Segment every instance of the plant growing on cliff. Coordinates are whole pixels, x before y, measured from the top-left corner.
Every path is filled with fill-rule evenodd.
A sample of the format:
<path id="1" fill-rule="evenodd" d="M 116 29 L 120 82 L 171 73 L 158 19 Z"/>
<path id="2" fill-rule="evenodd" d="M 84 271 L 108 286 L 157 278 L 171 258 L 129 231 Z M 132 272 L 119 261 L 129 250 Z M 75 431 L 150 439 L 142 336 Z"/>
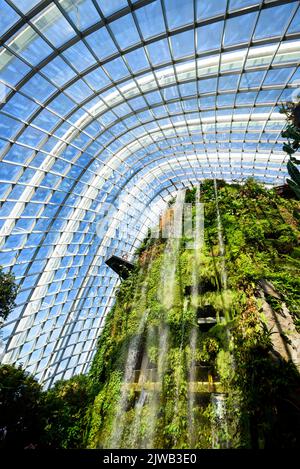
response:
<path id="1" fill-rule="evenodd" d="M 286 105 L 282 105 L 280 112 L 286 114 L 287 124 L 286 128 L 282 131 L 281 136 L 287 140 L 283 146 L 283 150 L 288 154 L 290 158 L 287 164 L 287 168 L 291 179 L 287 179 L 288 184 L 295 194 L 299 200 L 300 198 L 300 173 L 296 165 L 300 164 L 300 160 L 299 160 L 293 156 L 300 148 L 300 103 L 287 103 Z"/>

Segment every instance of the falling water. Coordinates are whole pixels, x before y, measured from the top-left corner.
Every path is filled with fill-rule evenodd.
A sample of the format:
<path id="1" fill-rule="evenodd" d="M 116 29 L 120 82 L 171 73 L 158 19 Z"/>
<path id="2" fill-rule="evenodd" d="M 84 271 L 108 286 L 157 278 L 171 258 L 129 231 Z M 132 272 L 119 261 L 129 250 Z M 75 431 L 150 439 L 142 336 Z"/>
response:
<path id="1" fill-rule="evenodd" d="M 178 193 L 174 207 L 174 215 L 173 226 L 169 226 L 168 232 L 169 236 L 165 248 L 161 270 L 161 288 L 159 294 L 159 299 L 163 307 L 166 314 L 174 305 L 174 299 L 176 275 L 176 269 L 178 261 L 180 241 L 182 234 L 182 218 L 183 206 L 185 198 L 185 191 L 183 190 Z M 166 359 L 169 347 L 169 329 L 163 317 L 159 329 L 158 351 L 157 380 L 162 386 L 166 365 Z M 148 447 L 153 447 L 155 435 L 155 429 L 160 401 L 158 393 L 153 392 L 149 402 L 149 432 Z"/>
<path id="2" fill-rule="evenodd" d="M 190 353 L 191 351 L 189 374 L 189 382 L 188 405 L 189 417 L 188 421 L 189 443 L 191 448 L 195 447 L 194 446 L 195 440 L 195 394 L 191 387 L 192 383 L 196 383 L 196 348 L 198 335 L 198 331 L 196 327 L 193 327 L 190 334 Z"/>
<path id="3" fill-rule="evenodd" d="M 138 447 L 141 448 L 144 446 L 140 440 L 140 434 L 142 418 L 143 409 L 148 399 L 148 392 L 146 388 L 146 384 L 150 382 L 151 376 L 148 375 L 150 371 L 148 368 L 149 361 L 148 356 L 148 351 L 149 341 L 151 344 L 151 339 L 153 339 L 154 333 L 154 328 L 152 327 L 148 330 L 147 335 L 146 346 L 144 350 L 138 383 L 138 385 L 140 388 L 140 394 L 138 399 L 135 404 L 134 411 L 134 416 L 131 430 L 130 441 L 129 447 L 134 448 Z M 144 436 L 143 440 L 147 439 Z"/>
<path id="4" fill-rule="evenodd" d="M 161 324 L 159 328 L 159 351 L 157 367 L 157 381 L 158 385 L 162 385 L 164 373 L 166 368 L 166 360 L 168 349 L 169 329 L 166 324 Z M 149 409 L 148 432 L 148 436 L 146 446 L 148 448 L 153 448 L 154 446 L 156 424 L 157 422 L 158 412 L 160 400 L 159 392 L 152 392 L 149 401 Z"/>
<path id="5" fill-rule="evenodd" d="M 121 395 L 118 402 L 116 415 L 114 421 L 113 428 L 110 440 L 109 447 L 112 448 L 119 448 L 121 444 L 122 435 L 124 430 L 124 423 L 122 417 L 124 416 L 128 400 L 129 390 L 128 385 L 134 381 L 134 377 L 138 355 L 145 326 L 147 319 L 148 312 L 146 310 L 145 313 L 142 317 L 139 325 L 137 334 L 132 338 L 129 345 L 127 358 L 125 368 L 123 383 L 121 391 Z"/>
<path id="6" fill-rule="evenodd" d="M 226 410 L 226 398 L 225 394 L 221 393 L 211 393 L 211 401 L 213 409 L 214 421 L 212 427 L 212 449 L 223 448 L 229 448 L 228 432 Z"/>
<path id="7" fill-rule="evenodd" d="M 182 312 L 181 331 L 181 335 L 179 351 L 179 355 L 178 359 L 180 360 L 180 365 L 177 370 L 182 370 L 184 361 L 184 354 L 183 347 L 185 327 L 185 321 L 186 313 L 188 305 L 188 299 L 185 297 Z M 182 375 L 176 371 L 175 374 L 175 379 L 174 412 L 174 419 L 178 418 L 180 402 L 180 389 L 182 382 Z M 177 435 L 175 435 L 174 442 L 174 446 L 176 449 L 178 442 Z"/>
<path id="8" fill-rule="evenodd" d="M 168 227 L 169 236 L 165 246 L 161 267 L 161 285 L 158 291 L 158 299 L 164 311 L 158 326 L 147 329 L 147 337 L 140 368 L 138 383 L 134 383 L 138 357 L 142 344 L 143 335 L 147 321 L 147 309 L 141 316 L 136 335 L 132 338 L 129 347 L 124 373 L 123 384 L 114 420 L 113 429 L 109 443 L 109 448 L 117 448 L 124 444 L 124 435 L 128 440 L 127 445 L 132 448 L 143 447 L 150 448 L 155 447 L 156 431 L 159 420 L 161 401 L 161 392 L 167 367 L 167 359 L 170 346 L 169 341 L 171 334 L 166 320 L 169 311 L 174 307 L 176 290 L 178 286 L 176 282 L 176 272 L 180 250 L 180 241 L 182 230 L 182 217 L 185 192 L 183 191 L 178 194 L 174 209 L 175 215 L 173 225 Z M 193 386 L 197 379 L 196 357 L 198 336 L 198 328 L 196 324 L 191 329 L 189 341 L 190 347 L 190 360 L 188 372 L 189 385 L 188 390 L 188 440 L 191 448 L 195 447 L 197 435 L 195 414 L 196 406 L 196 394 Z M 200 186 L 196 193 L 195 243 L 193 257 L 191 300 L 190 306 L 194 309 L 195 319 L 198 303 L 201 254 L 204 242 L 203 221 L 203 213 L 200 201 Z M 228 443 L 223 439 L 227 431 L 226 422 L 226 410 L 224 397 L 219 394 L 213 394 L 211 400 L 215 415 L 212 431 L 214 448 Z M 226 289 L 227 281 L 224 256 L 225 254 L 221 221 L 218 203 L 217 185 L 214 181 L 217 216 L 219 246 L 222 259 L 222 286 Z M 132 410 L 133 419 L 128 433 L 126 430 L 124 416 L 128 407 L 130 384 L 137 384 L 138 397 Z M 156 382 L 149 373 L 148 343 L 156 342 L 158 348 Z M 175 374 L 174 407 L 174 419 L 179 418 L 181 401 L 180 392 L 181 376 Z M 183 360 L 185 352 L 184 346 L 185 324 L 184 318 L 189 307 L 188 298 L 184 299 L 182 312 L 183 316 L 179 350 L 179 360 Z M 146 305 L 147 288 L 147 275 L 138 301 Z M 147 419 L 147 435 L 141 428 L 145 415 Z M 175 436 L 174 447 L 179 444 Z M 219 432 L 220 426 L 223 432 L 221 438 Z"/>
<path id="9" fill-rule="evenodd" d="M 228 448 L 229 446 L 227 425 L 226 406 L 226 395 L 219 393 L 211 394 L 211 400 L 215 416 L 212 427 L 212 448 L 218 448 L 223 447 Z M 227 289 L 227 274 L 225 260 L 225 251 L 222 226 L 219 208 L 218 199 L 217 182 L 215 177 L 214 180 L 214 187 L 216 207 L 217 216 L 218 238 L 221 260 L 221 269 L 222 289 Z M 228 343 L 230 342 L 230 333 L 227 328 L 226 334 Z"/>
<path id="10" fill-rule="evenodd" d="M 182 216 L 185 191 L 181 191 L 178 195 L 174 207 L 174 219 L 168 228 L 168 237 L 164 253 L 163 261 L 161 269 L 161 283 L 162 287 L 159 293 L 159 298 L 166 314 L 174 305 L 174 297 L 176 277 L 176 269 L 178 261 L 180 241 L 182 229 Z M 143 355 L 139 379 L 140 393 L 135 405 L 133 421 L 130 430 L 130 441 L 129 445 L 133 447 L 140 446 L 140 425 L 144 406 L 147 402 L 149 415 L 148 424 L 148 433 L 144 443 L 148 447 L 152 447 L 154 441 L 157 418 L 160 401 L 159 397 L 159 393 L 154 390 L 150 394 L 146 389 L 148 357 L 147 356 L 147 344 Z M 124 422 L 122 418 L 125 413 L 128 402 L 129 390 L 129 384 L 134 382 L 135 373 L 138 355 L 141 346 L 141 342 L 147 318 L 147 310 L 141 318 L 137 333 L 130 343 L 126 362 L 122 389 L 118 404 L 118 409 L 115 416 L 110 442 L 110 448 L 117 448 L 121 446 L 124 429 Z M 162 385 L 164 374 L 166 367 L 166 359 L 169 347 L 169 329 L 163 317 L 158 328 L 158 351 L 159 349 L 157 368 L 157 385 Z M 144 281 L 139 302 L 144 302 L 146 295 L 146 284 Z M 150 261 L 148 269 L 150 269 L 151 261 Z M 148 337 L 151 331 L 148 331 Z"/>
<path id="11" fill-rule="evenodd" d="M 134 418 L 133 422 L 131 426 L 130 448 L 137 448 L 135 447 L 142 448 L 143 446 L 139 440 L 139 436 L 141 425 L 142 418 L 142 414 L 144 406 L 147 401 L 148 397 L 148 393 L 142 386 L 139 397 L 135 405 L 134 413 Z"/>
<path id="12" fill-rule="evenodd" d="M 199 259 L 204 242 L 204 233 L 202 221 L 203 214 L 202 207 L 200 204 L 200 184 L 196 190 L 196 207 L 195 230 L 195 244 L 192 277 L 191 304 L 195 312 L 195 319 L 197 309 L 198 293 L 199 275 L 200 263 Z M 196 382 L 196 351 L 198 335 L 198 329 L 196 325 L 192 327 L 190 335 L 190 352 L 189 383 L 190 383 L 188 397 L 188 408 L 189 412 L 188 419 L 188 427 L 190 447 L 194 447 L 195 441 L 195 393 L 191 386 Z"/>
<path id="13" fill-rule="evenodd" d="M 122 419 L 124 415 L 128 400 L 130 383 L 133 383 L 135 374 L 137 360 L 146 323 L 147 323 L 148 310 L 145 309 L 142 314 L 139 322 L 137 334 L 131 339 L 128 350 L 121 393 L 117 406 L 117 411 L 114 419 L 112 432 L 109 443 L 109 448 L 118 448 L 121 444 L 122 437 L 124 429 L 124 423 Z M 147 278 L 145 274 L 142 286 L 140 298 L 137 291 L 134 300 L 135 305 L 141 304 L 146 306 Z M 147 272 L 150 271 L 152 263 L 152 255 L 147 268 Z"/>
<path id="14" fill-rule="evenodd" d="M 225 260 L 225 251 L 222 226 L 220 214 L 218 201 L 218 197 L 217 182 L 215 177 L 214 180 L 214 189 L 215 195 L 216 209 L 217 217 L 218 239 L 219 245 L 221 260 L 221 271 L 222 287 L 227 290 L 227 274 Z"/>

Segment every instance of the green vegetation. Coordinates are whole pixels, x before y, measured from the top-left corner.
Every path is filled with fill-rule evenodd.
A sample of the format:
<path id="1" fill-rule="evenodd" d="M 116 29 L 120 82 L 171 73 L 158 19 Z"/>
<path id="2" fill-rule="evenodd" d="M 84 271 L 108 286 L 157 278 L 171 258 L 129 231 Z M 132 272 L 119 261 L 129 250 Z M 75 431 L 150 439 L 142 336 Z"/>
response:
<path id="1" fill-rule="evenodd" d="M 14 305 L 15 300 L 17 292 L 17 287 L 15 283 L 14 278 L 12 275 L 4 273 L 0 266 L 0 319 L 5 320 L 9 314 Z"/>
<path id="2" fill-rule="evenodd" d="M 0 365 L 0 448 L 5 449 L 46 448 L 81 448 L 84 444 L 88 419 L 88 410 L 93 401 L 93 394 L 90 388 L 90 381 L 87 376 L 79 375 L 69 380 L 56 382 L 54 387 L 48 391 L 43 391 L 41 385 L 30 375 L 19 366 Z"/>
<path id="3" fill-rule="evenodd" d="M 42 395 L 40 385 L 30 376 L 19 367 L 14 367 L 10 365 L 1 365 L 0 370 L 0 448 L 22 449 L 26 447 L 34 447 L 40 440 L 40 433 L 43 428 L 41 416 L 42 412 Z"/>
<path id="4" fill-rule="evenodd" d="M 214 183 L 206 180 L 201 186 L 201 200 L 205 205 L 205 245 L 199 252 L 187 248 L 185 237 L 172 245 L 163 240 L 153 240 L 149 235 L 137 253 L 136 269 L 120 284 L 115 304 L 107 317 L 90 372 L 86 377 L 80 376 L 58 384 L 35 400 L 42 405 L 42 435 L 39 446 L 55 448 L 149 447 L 164 448 L 203 448 L 220 447 L 243 448 L 297 447 L 299 443 L 299 375 L 293 363 L 285 361 L 272 348 L 272 334 L 265 316 L 259 291 L 261 280 L 270 282 L 288 307 L 296 325 L 300 324 L 299 235 L 300 202 L 292 198 L 284 199 L 274 190 L 267 190 L 253 180 L 248 180 L 245 185 L 229 184 L 217 180 L 217 192 L 225 254 L 221 255 Z M 266 294 L 267 302 L 275 314 L 282 314 L 282 302 L 278 299 Z M 214 401 L 221 396 L 225 403 L 223 418 Z M 186 192 L 186 203 L 195 203 L 196 189 Z M 202 318 L 217 318 L 208 326 Z"/>
<path id="5" fill-rule="evenodd" d="M 192 299 L 189 287 L 192 283 L 193 267 L 195 263 L 193 251 L 185 249 L 183 239 L 176 265 L 174 297 L 170 310 L 163 305 L 161 290 L 165 243 L 161 241 L 143 246 L 136 273 L 121 284 L 116 303 L 107 321 L 90 374 L 94 387 L 100 389 L 93 408 L 88 447 L 109 447 L 116 417 L 116 411 L 124 377 L 128 348 L 132 339 L 137 336 L 141 317 L 147 308 L 148 313 L 140 348 L 141 359 L 148 360 L 147 368 L 159 369 L 160 343 L 164 320 L 168 329 L 168 348 L 165 354 L 165 370 L 156 404 L 156 428 L 151 443 L 156 447 L 190 447 L 189 428 L 189 372 L 191 365 L 190 333 L 197 324 L 197 311 L 210 305 L 219 318 L 218 324 L 206 331 L 198 332 L 195 361 L 198 367 L 207 367 L 221 385 L 227 396 L 227 429 L 219 428 L 219 444 L 229 441 L 230 447 L 246 447 L 293 446 L 299 436 L 295 435 L 299 415 L 291 417 L 291 408 L 286 404 L 289 400 L 293 402 L 292 391 L 299 383 L 296 369 L 272 353 L 271 334 L 265 322 L 256 289 L 260 279 L 270 280 L 284 298 L 297 323 L 299 319 L 299 262 L 297 258 L 299 233 L 298 226 L 299 202 L 282 198 L 273 190 L 267 191 L 253 180 L 249 180 L 244 186 L 228 185 L 218 180 L 218 197 L 226 252 L 225 257 L 228 279 L 228 290 L 221 289 L 222 260 L 219 249 L 214 190 L 212 180 L 201 185 L 201 201 L 205 203 L 205 247 L 199 257 L 199 284 L 203 291 Z M 132 435 L 137 415 L 137 402 L 141 393 L 139 387 L 131 385 L 122 418 L 118 422 L 124 430 L 118 440 L 120 447 L 150 444 L 143 434 L 153 412 L 153 405 L 150 392 L 139 416 L 139 428 L 134 440 Z M 212 446 L 212 425 L 216 418 L 208 393 L 196 394 L 194 409 L 194 447 L 207 448 Z M 196 190 L 187 191 L 185 202 L 194 203 Z M 292 425 L 287 425 L 287 414 Z"/>
<path id="6" fill-rule="evenodd" d="M 291 179 L 287 179 L 287 183 L 295 194 L 298 199 L 300 199 L 300 173 L 296 165 L 300 164 L 300 160 L 299 160 L 293 156 L 300 148 L 300 103 L 297 104 L 293 103 L 288 103 L 280 108 L 280 112 L 286 114 L 287 123 L 286 128 L 282 131 L 281 136 L 287 140 L 283 146 L 283 150 L 288 154 L 290 159 L 287 164 L 287 168 Z"/>
<path id="7" fill-rule="evenodd" d="M 87 412 L 88 407 L 92 402 L 92 394 L 90 388 L 90 382 L 87 376 L 81 375 L 77 375 L 67 381 L 62 381 L 56 382 L 53 388 L 43 394 L 43 417 L 44 431 L 42 445 L 46 447 L 55 448 L 81 448 L 85 439 L 85 435 L 88 417 Z"/>

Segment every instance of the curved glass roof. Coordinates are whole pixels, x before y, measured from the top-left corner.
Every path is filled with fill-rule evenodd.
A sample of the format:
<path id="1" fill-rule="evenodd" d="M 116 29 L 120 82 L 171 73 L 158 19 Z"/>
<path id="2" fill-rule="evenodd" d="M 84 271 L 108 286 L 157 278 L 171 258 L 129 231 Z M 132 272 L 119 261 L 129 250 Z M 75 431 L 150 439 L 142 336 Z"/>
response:
<path id="1" fill-rule="evenodd" d="M 103 262 L 112 254 L 130 257 L 173 193 L 202 179 L 214 176 L 230 181 L 254 176 L 268 184 L 281 184 L 286 176 L 280 133 L 284 125 L 284 117 L 278 113 L 277 103 L 288 100 L 300 84 L 300 2 L 288 0 L 127 0 L 0 0 L 0 179 L 1 183 L 0 236 L 1 243 L 0 264 L 15 275 L 20 288 L 16 306 L 3 328 L 4 362 L 20 362 L 48 386 L 55 380 L 88 370 L 105 315 L 112 305 L 118 278 Z M 96 226 L 105 214 L 107 223 L 100 233 Z"/>

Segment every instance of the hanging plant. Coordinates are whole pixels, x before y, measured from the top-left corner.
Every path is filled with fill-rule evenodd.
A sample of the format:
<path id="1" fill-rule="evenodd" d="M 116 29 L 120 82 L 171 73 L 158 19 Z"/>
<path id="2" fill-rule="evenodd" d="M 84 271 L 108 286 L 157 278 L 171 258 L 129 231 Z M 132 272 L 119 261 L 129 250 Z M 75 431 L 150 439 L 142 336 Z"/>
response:
<path id="1" fill-rule="evenodd" d="M 300 172 L 296 165 L 300 164 L 300 160 L 292 156 L 299 150 L 300 146 L 300 103 L 289 102 L 280 108 L 279 112 L 285 114 L 287 120 L 287 124 L 286 128 L 282 131 L 281 136 L 287 139 L 283 146 L 283 150 L 288 154 L 290 158 L 287 164 L 287 168 L 291 179 L 286 179 L 289 186 L 293 191 L 298 199 L 300 199 Z"/>

